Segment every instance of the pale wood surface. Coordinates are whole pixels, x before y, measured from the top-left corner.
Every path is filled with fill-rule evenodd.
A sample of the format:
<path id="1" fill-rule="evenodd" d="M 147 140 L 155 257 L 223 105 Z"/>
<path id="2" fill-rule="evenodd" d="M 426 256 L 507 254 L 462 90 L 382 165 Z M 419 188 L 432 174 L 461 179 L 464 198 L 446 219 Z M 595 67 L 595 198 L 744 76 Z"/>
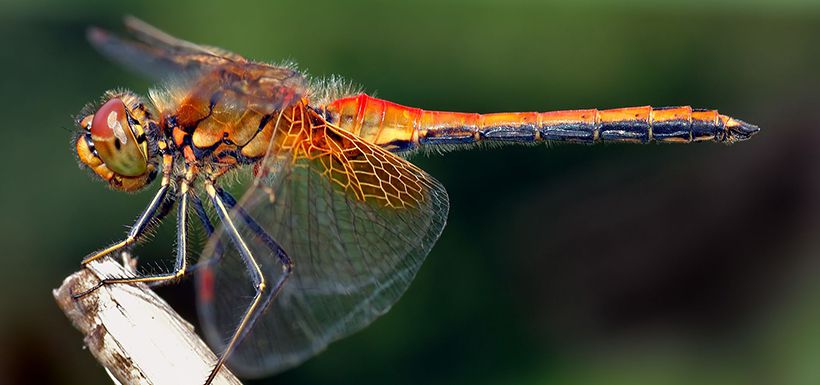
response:
<path id="1" fill-rule="evenodd" d="M 216 360 L 215 355 L 194 331 L 193 327 L 172 310 L 169 305 L 145 285 L 116 284 L 105 286 L 78 300 L 73 299 L 71 294 L 81 292 L 98 283 L 101 277 L 128 276 L 129 274 L 122 265 L 107 257 L 67 277 L 59 288 L 52 291 L 57 303 L 74 325 L 84 336 L 84 343 L 92 354 L 109 373 L 116 383 L 127 385 L 140 384 L 167 385 L 202 385 Z M 228 369 L 223 367 L 214 381 L 213 385 L 242 384 Z"/>

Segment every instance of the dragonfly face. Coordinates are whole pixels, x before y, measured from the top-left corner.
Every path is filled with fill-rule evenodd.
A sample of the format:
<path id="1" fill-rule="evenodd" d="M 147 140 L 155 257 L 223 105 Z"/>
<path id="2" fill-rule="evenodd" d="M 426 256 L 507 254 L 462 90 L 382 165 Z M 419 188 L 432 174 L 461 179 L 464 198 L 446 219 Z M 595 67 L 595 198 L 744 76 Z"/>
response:
<path id="1" fill-rule="evenodd" d="M 114 190 L 133 191 L 141 189 L 151 182 L 156 176 L 156 151 L 150 139 L 154 135 L 147 130 L 155 130 L 156 123 L 152 120 L 139 98 L 128 92 L 106 93 L 107 100 L 94 113 L 82 116 L 78 121 L 81 129 L 75 139 L 75 146 L 80 162 L 109 184 Z"/>

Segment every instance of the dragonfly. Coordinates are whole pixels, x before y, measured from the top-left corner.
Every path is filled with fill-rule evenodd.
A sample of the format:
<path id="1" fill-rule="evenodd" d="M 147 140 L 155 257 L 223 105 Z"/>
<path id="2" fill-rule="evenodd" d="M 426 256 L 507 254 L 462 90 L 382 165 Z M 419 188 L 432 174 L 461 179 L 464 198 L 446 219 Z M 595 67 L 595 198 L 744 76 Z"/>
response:
<path id="1" fill-rule="evenodd" d="M 134 246 L 146 237 L 146 231 L 176 209 L 177 235 L 174 271 L 106 278 L 77 298 L 105 285 L 145 283 L 156 285 L 175 282 L 189 274 L 195 275 L 198 311 L 205 339 L 221 353 L 204 383 L 209 384 L 225 363 L 242 377 L 263 377 L 294 367 L 325 349 L 332 342 L 364 328 L 389 309 L 405 292 L 445 226 L 449 208 L 448 194 L 440 182 L 408 160 L 411 155 L 471 148 L 485 143 L 524 144 L 543 142 L 572 142 L 685 143 L 711 141 L 729 144 L 748 139 L 760 128 L 712 110 L 687 107 L 640 107 L 539 112 L 471 113 L 434 111 L 404 106 L 361 93 L 338 78 L 312 79 L 291 65 L 274 65 L 253 61 L 227 50 L 177 39 L 134 17 L 125 17 L 126 38 L 93 26 L 88 32 L 89 42 L 108 58 L 160 82 L 145 98 L 127 90 L 106 91 L 101 102 L 88 105 L 79 116 L 73 142 L 80 164 L 117 191 L 140 191 L 159 177 L 159 188 L 123 240 L 84 257 L 83 265 Z M 198 222 L 208 238 L 196 264 L 189 262 L 189 228 Z M 243 175 L 250 181 L 238 201 L 225 187 Z"/>

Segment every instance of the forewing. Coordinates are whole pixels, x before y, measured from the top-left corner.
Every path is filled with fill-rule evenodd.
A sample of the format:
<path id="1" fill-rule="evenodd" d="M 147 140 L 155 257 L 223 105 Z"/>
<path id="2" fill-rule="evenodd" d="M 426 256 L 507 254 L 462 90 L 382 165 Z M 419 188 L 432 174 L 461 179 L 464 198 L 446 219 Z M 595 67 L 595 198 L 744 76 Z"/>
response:
<path id="1" fill-rule="evenodd" d="M 248 191 L 239 204 L 280 245 L 294 262 L 293 273 L 278 296 L 269 306 L 229 359 L 229 367 L 245 376 L 259 376 L 278 372 L 298 364 L 325 348 L 330 342 L 360 330 L 389 309 L 407 288 L 444 227 L 448 209 L 447 192 L 434 178 L 412 164 L 333 126 L 327 125 L 309 135 L 310 144 L 294 147 L 289 157 L 273 159 L 263 167 L 273 174 L 258 180 L 261 185 Z M 227 251 L 220 262 L 198 274 L 199 310 L 206 336 L 212 345 L 222 349 L 233 332 L 254 291 L 244 264 L 234 250 L 224 247 L 231 242 L 222 233 L 211 238 L 203 256 L 213 258 L 223 248 Z M 281 264 L 272 247 L 245 222 L 241 230 L 250 247 L 263 266 L 270 286 L 282 275 Z M 234 212 L 234 223 L 243 223 L 242 216 Z"/>
<path id="2" fill-rule="evenodd" d="M 224 49 L 217 47 L 192 43 L 172 36 L 145 22 L 133 16 L 125 16 L 124 23 L 127 29 L 138 39 L 149 45 L 166 50 L 180 56 L 197 57 L 197 55 L 207 56 L 219 58 L 224 61 L 239 63 L 248 61 L 242 56 Z"/>
<path id="3" fill-rule="evenodd" d="M 136 72 L 158 80 L 164 80 L 170 76 L 195 73 L 210 68 L 228 63 L 244 63 L 248 61 L 239 55 L 220 49 L 202 46 L 172 37 L 147 24 L 135 18 L 126 18 L 126 24 L 129 29 L 141 42 L 120 37 L 100 28 L 92 27 L 88 30 L 87 37 L 94 47 L 110 59 Z"/>

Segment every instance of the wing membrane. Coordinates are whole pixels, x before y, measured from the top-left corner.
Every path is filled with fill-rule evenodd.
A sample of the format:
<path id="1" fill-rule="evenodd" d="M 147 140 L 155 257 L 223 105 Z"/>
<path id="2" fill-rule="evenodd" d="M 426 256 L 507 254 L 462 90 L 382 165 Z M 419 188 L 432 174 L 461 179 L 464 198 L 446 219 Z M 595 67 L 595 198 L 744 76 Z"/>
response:
<path id="1" fill-rule="evenodd" d="M 174 37 L 143 21 L 133 16 L 125 16 L 124 23 L 127 29 L 138 39 L 151 46 L 162 48 L 166 51 L 174 53 L 179 56 L 186 56 L 192 58 L 200 56 L 204 57 L 208 56 L 218 58 L 223 61 L 228 61 L 238 63 L 243 63 L 248 61 L 240 55 L 218 47 L 196 44 Z"/>
<path id="2" fill-rule="evenodd" d="M 89 28 L 87 35 L 89 40 L 95 48 L 109 58 L 134 71 L 158 80 L 163 80 L 169 76 L 200 71 L 206 68 L 232 63 L 244 63 L 249 62 L 240 55 L 218 48 L 199 45 L 173 37 L 142 21 L 133 17 L 126 17 L 125 22 L 126 26 L 139 41 L 128 40 L 96 27 Z"/>
<path id="3" fill-rule="evenodd" d="M 229 366 L 243 375 L 259 376 L 281 371 L 298 364 L 325 348 L 330 342 L 360 330 L 389 309 L 407 288 L 445 225 L 448 208 L 446 191 L 434 178 L 412 164 L 331 125 L 314 129 L 301 146 L 293 147 L 289 157 L 273 159 L 267 167 L 272 174 L 244 195 L 240 204 L 290 256 L 294 264 L 292 276 L 229 359 Z M 241 261 L 233 250 L 219 264 L 198 275 L 200 313 L 206 336 L 212 344 L 223 348 L 253 292 Z M 256 256 L 265 268 L 272 283 L 282 274 L 278 257 L 246 224 L 241 230 Z M 220 243 L 227 244 L 227 237 L 213 236 L 203 255 L 212 258 Z M 242 216 L 235 215 L 238 224 Z"/>

